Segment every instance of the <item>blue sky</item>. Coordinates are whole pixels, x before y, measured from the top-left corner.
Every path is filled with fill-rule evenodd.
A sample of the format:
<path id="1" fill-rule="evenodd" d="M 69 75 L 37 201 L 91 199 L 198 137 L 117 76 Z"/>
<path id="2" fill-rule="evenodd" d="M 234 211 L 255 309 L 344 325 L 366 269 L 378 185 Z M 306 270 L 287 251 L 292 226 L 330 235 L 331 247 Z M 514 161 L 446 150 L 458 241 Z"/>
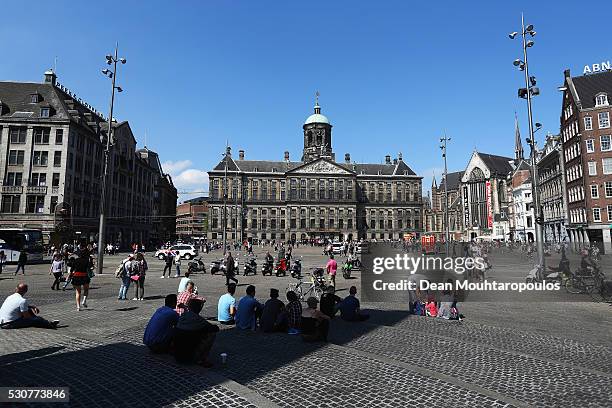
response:
<path id="1" fill-rule="evenodd" d="M 245 149 L 247 159 L 281 159 L 286 149 L 296 161 L 301 156 L 303 120 L 312 112 L 315 91 L 319 89 L 322 109 L 333 124 L 333 148 L 340 161 L 348 151 L 357 162 L 378 162 L 401 151 L 406 162 L 424 178 L 424 189 L 428 189 L 433 171 L 440 175 L 442 165 L 437 139 L 445 131 L 452 139 L 448 152 L 449 170 L 463 170 L 474 147 L 483 152 L 513 156 L 514 112 L 518 113 L 523 135 L 527 134 L 525 101 L 516 97 L 516 88 L 522 85 L 522 75 L 511 62 L 522 54 L 518 40 L 510 41 L 506 34 L 519 29 L 521 10 L 538 31 L 530 55 L 530 69 L 537 76 L 541 94 L 534 102 L 534 119 L 544 125 L 538 136 L 558 132 L 561 95 L 556 88 L 562 84 L 564 68 L 579 76 L 584 65 L 612 59 L 607 24 L 599 24 L 597 18 L 612 13 L 612 3 L 600 2 L 579 11 L 575 2 L 549 1 L 514 2 L 312 1 L 194 1 L 102 2 L 95 6 L 59 0 L 52 3 L 4 4 L 0 29 L 0 80 L 39 81 L 56 56 L 59 80 L 101 111 L 107 113 L 110 85 L 100 73 L 106 55 L 118 40 L 121 54 L 129 63 L 121 67 L 119 82 L 125 91 L 117 100 L 115 117 L 129 120 L 140 144 L 158 151 L 180 191 L 198 191 L 207 187 L 205 172 L 219 161 L 227 139 L 234 150 Z"/>

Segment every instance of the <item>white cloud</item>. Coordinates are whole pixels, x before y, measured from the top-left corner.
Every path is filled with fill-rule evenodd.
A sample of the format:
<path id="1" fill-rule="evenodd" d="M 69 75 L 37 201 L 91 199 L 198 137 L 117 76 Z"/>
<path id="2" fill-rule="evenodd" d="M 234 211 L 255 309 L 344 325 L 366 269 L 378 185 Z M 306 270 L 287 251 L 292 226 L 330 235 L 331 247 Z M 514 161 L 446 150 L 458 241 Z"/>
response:
<path id="1" fill-rule="evenodd" d="M 177 161 L 167 161 L 162 163 L 162 167 L 164 171 L 174 177 L 182 171 L 190 167 L 193 163 L 189 160 L 181 160 Z"/>
<path id="2" fill-rule="evenodd" d="M 186 187 L 201 186 L 208 184 L 208 174 L 202 170 L 194 169 L 188 169 L 183 171 L 179 175 L 174 176 L 173 181 L 176 186 Z"/>

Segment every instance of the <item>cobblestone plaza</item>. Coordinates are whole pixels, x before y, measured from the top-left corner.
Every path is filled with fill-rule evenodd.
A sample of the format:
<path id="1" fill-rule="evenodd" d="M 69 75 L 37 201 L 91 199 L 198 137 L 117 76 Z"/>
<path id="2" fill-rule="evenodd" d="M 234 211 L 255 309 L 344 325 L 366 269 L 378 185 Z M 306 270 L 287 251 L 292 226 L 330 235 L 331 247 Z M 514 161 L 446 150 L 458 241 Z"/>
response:
<path id="1" fill-rule="evenodd" d="M 542 406 L 603 407 L 612 405 L 612 311 L 609 304 L 588 301 L 533 303 L 464 303 L 459 306 L 466 319 L 461 322 L 407 315 L 407 304 L 361 304 L 372 317 L 365 323 L 346 323 L 337 318 L 332 322 L 328 343 L 304 343 L 298 336 L 245 332 L 223 326 L 211 351 L 212 369 L 178 365 L 172 357 L 150 354 L 142 342 L 144 328 L 153 311 L 163 303 L 163 296 L 176 291 L 178 279 L 159 279 L 163 263 L 149 255 L 145 302 L 115 300 L 119 282 L 112 273 L 121 256 L 107 257 L 105 274 L 93 278 L 88 310 L 75 312 L 73 290 L 51 291 L 47 264 L 26 266 L 26 276 L 14 277 L 12 264 L 0 276 L 0 291 L 3 297 L 11 293 L 18 282 L 25 281 L 31 286 L 26 296 L 41 309 L 42 317 L 61 320 L 59 330 L 27 329 L 0 331 L 0 375 L 2 386 L 70 386 L 70 405 L 92 407 L 130 406 L 228 407 L 405 407 L 409 406 L 450 407 Z M 516 255 L 500 254 L 495 258 L 491 278 L 522 282 L 529 261 Z M 224 291 L 224 277 L 198 273 L 192 277 L 206 300 L 203 316 L 216 316 L 216 301 Z M 272 286 L 283 291 L 293 279 L 241 275 L 236 297 L 243 296 L 246 284 L 255 284 L 259 301 L 265 301 Z M 305 270 L 325 262 L 319 248 L 298 247 L 293 256 L 302 256 Z M 352 280 L 338 279 L 339 296 L 344 297 L 350 285 L 359 285 L 361 277 L 358 271 Z M 207 263 L 222 255 L 218 252 L 203 256 Z M 219 353 L 228 353 L 227 364 L 220 364 Z M 261 260 L 263 249 L 256 250 Z"/>

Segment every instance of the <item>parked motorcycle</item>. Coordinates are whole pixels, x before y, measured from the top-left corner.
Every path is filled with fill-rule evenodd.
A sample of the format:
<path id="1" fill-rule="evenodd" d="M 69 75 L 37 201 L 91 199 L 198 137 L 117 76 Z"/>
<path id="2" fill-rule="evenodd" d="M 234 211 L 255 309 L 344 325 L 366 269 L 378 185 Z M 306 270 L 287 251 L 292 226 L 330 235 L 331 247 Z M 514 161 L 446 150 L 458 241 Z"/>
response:
<path id="1" fill-rule="evenodd" d="M 281 275 L 286 277 L 287 269 L 287 262 L 285 258 L 280 258 L 277 262 L 274 269 L 277 277 Z"/>
<path id="2" fill-rule="evenodd" d="M 255 257 L 251 257 L 245 261 L 244 270 L 244 276 L 246 276 L 249 274 L 257 275 L 257 264 L 255 260 Z"/>
<path id="3" fill-rule="evenodd" d="M 214 275 L 219 272 L 224 272 L 224 268 L 225 270 L 223 263 L 224 262 L 221 258 L 220 260 L 213 260 L 211 263 L 210 267 L 210 271 L 211 275 Z"/>
<path id="4" fill-rule="evenodd" d="M 201 272 L 206 273 L 206 270 L 205 265 L 201 258 L 202 257 L 198 257 L 188 263 L 188 271 L 193 274 L 194 273 Z"/>
<path id="5" fill-rule="evenodd" d="M 295 259 L 292 264 L 290 269 L 290 273 L 291 277 L 298 279 L 302 277 L 301 272 L 302 268 L 301 261 L 300 259 Z"/>

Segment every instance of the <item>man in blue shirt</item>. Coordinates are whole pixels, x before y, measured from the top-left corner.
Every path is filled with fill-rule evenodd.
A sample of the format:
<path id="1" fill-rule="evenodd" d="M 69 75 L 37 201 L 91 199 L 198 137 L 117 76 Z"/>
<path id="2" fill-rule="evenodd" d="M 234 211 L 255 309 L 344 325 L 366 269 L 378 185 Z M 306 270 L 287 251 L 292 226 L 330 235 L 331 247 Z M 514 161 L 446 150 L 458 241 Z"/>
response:
<path id="1" fill-rule="evenodd" d="M 256 330 L 257 324 L 257 317 L 261 314 L 262 306 L 255 298 L 255 286 L 249 285 L 246 289 L 246 296 L 242 297 L 239 301 L 235 318 L 237 328 L 248 330 Z"/>
<path id="2" fill-rule="evenodd" d="M 236 283 L 230 283 L 227 288 L 227 293 L 223 295 L 219 298 L 218 305 L 218 315 L 217 320 L 222 324 L 227 325 L 231 325 L 235 323 L 234 318 L 236 311 L 236 301 L 234 297 L 236 287 Z"/>
<path id="3" fill-rule="evenodd" d="M 338 305 L 338 309 L 340 310 L 342 319 L 348 321 L 364 321 L 370 317 L 367 315 L 361 314 L 360 307 L 360 303 L 356 296 L 357 290 L 355 286 L 351 286 L 349 291 L 349 295 Z"/>
<path id="4" fill-rule="evenodd" d="M 175 310 L 177 301 L 177 294 L 170 294 L 165 297 L 165 305 L 157 309 L 147 325 L 143 338 L 143 342 L 153 353 L 165 353 L 170 351 L 171 344 L 173 340 L 175 332 L 175 328 L 179 317 Z"/>

